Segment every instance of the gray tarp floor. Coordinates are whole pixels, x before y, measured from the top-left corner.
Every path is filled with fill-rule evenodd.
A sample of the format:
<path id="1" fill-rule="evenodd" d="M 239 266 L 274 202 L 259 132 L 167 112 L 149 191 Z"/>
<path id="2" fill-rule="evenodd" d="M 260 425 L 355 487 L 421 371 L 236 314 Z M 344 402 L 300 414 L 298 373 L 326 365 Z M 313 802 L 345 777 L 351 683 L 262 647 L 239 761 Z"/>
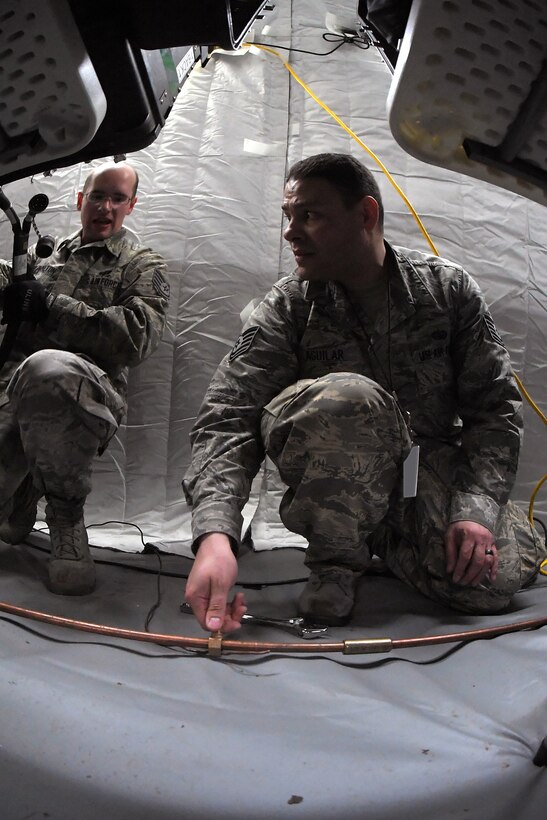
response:
<path id="1" fill-rule="evenodd" d="M 547 577 L 517 595 L 511 611 L 499 616 L 475 617 L 455 613 L 427 601 L 392 577 L 375 575 L 362 578 L 353 623 L 316 641 L 314 654 L 226 655 L 216 660 L 200 652 L 89 634 L 0 612 L 1 696 L 0 727 L 0 787 L 2 820 L 49 818 L 53 820 L 171 820 L 187 818 L 365 818 L 369 820 L 440 820 L 539 820 L 547 816 L 547 767 L 534 765 L 533 758 L 547 733 L 547 627 L 508 634 L 488 640 L 428 646 L 373 655 L 321 654 L 321 642 L 368 637 L 405 638 L 443 634 L 547 616 Z M 94 548 L 99 567 L 96 593 L 79 598 L 52 596 L 43 586 L 48 541 L 46 535 L 32 535 L 27 546 L 0 545 L 0 601 L 85 621 L 141 630 L 167 634 L 206 637 L 191 617 L 179 611 L 190 560 L 175 555 L 129 554 Z M 253 615 L 293 617 L 305 574 L 302 550 L 285 549 L 242 555 L 239 574 Z M 281 630 L 246 624 L 239 634 L 241 641 L 300 641 Z"/>

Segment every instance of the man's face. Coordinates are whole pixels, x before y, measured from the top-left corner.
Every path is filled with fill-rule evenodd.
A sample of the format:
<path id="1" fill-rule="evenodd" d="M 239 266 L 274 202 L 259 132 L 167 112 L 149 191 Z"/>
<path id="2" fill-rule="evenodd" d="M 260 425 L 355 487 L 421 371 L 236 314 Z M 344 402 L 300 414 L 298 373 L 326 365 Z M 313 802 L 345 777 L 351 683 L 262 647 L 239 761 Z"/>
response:
<path id="1" fill-rule="evenodd" d="M 363 252 L 366 242 L 366 236 L 363 227 L 363 217 L 360 203 L 349 208 L 345 205 L 337 188 L 323 178 L 310 178 L 302 180 L 288 180 L 284 192 L 283 210 L 287 220 L 283 235 L 291 246 L 297 266 L 295 275 L 304 280 L 326 281 L 331 280 L 345 281 L 353 273 L 356 267 L 363 265 Z"/>
<path id="2" fill-rule="evenodd" d="M 109 169 L 99 173 L 91 179 L 85 191 L 78 193 L 77 206 L 81 213 L 82 233 L 82 244 L 93 242 L 106 239 L 115 233 L 122 227 L 125 217 L 131 213 L 137 200 L 133 195 L 135 183 L 135 177 L 131 169 L 121 167 Z"/>

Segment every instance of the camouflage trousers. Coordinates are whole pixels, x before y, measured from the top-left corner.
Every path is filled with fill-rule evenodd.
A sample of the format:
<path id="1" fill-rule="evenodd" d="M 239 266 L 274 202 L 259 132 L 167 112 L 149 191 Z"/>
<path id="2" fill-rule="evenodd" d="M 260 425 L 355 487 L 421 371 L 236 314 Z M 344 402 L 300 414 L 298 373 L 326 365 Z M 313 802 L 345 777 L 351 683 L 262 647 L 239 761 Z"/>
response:
<path id="1" fill-rule="evenodd" d="M 92 462 L 98 451 L 104 449 L 118 427 L 118 421 L 123 411 L 123 402 L 111 385 L 103 370 L 79 356 L 65 351 L 43 350 L 28 357 L 15 371 L 7 389 L 8 401 L 0 409 L 0 521 L 11 514 L 13 495 L 28 473 L 32 475 L 34 486 L 43 495 L 83 503 L 91 489 Z"/>
<path id="2" fill-rule="evenodd" d="M 280 506 L 280 517 L 287 528 L 307 538 L 306 564 L 336 563 L 364 572 L 375 554 L 381 557 L 396 576 L 424 594 L 451 607 L 470 612 L 496 612 L 506 607 L 515 592 L 535 577 L 540 561 L 547 555 L 545 546 L 520 509 L 510 502 L 501 509 L 494 537 L 500 559 L 496 582 L 485 581 L 475 588 L 455 584 L 447 577 L 444 538 L 450 519 L 451 481 L 460 448 L 442 444 L 420 458 L 417 498 L 402 498 L 402 465 L 412 445 L 406 423 L 393 397 L 372 380 L 356 374 L 338 373 L 315 379 L 302 380 L 282 391 L 264 410 L 261 429 L 266 452 L 278 467 L 281 480 L 288 486 Z"/>

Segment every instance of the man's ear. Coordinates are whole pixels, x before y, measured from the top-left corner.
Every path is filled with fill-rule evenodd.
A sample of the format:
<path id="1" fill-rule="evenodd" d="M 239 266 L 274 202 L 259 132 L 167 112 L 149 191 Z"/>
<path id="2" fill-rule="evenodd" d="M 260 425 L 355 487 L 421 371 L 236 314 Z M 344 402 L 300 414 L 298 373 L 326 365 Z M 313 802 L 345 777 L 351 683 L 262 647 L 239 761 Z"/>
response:
<path id="1" fill-rule="evenodd" d="M 77 197 L 77 210 L 80 211 L 81 211 L 82 204 L 83 200 L 83 192 L 78 192 Z"/>
<path id="2" fill-rule="evenodd" d="M 375 228 L 379 220 L 379 206 L 377 200 L 371 196 L 365 196 L 361 201 L 361 206 L 365 229 L 371 231 Z"/>
<path id="3" fill-rule="evenodd" d="M 138 197 L 134 196 L 130 201 L 127 211 L 127 215 L 131 213 L 134 207 L 138 201 Z"/>

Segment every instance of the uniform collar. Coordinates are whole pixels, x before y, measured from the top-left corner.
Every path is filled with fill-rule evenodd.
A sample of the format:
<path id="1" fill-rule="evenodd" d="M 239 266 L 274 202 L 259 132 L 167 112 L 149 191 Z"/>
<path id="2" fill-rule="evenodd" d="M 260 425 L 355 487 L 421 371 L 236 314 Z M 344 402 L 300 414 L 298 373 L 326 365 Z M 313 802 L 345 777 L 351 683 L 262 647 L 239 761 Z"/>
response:
<path id="1" fill-rule="evenodd" d="M 385 240 L 386 258 L 390 279 L 391 310 L 390 325 L 394 327 L 415 312 L 415 303 L 409 282 L 416 277 L 416 272 L 403 249 L 393 247 Z M 332 306 L 343 313 L 347 308 L 348 298 L 344 288 L 336 281 L 319 282 L 315 281 L 305 281 L 303 285 L 303 292 L 307 301 L 321 303 Z M 385 323 L 382 317 L 378 317 L 378 331 Z"/>
<path id="2" fill-rule="evenodd" d="M 398 250 L 385 241 L 387 266 L 389 265 L 391 305 L 391 327 L 393 328 L 410 316 L 415 313 L 415 302 L 412 290 L 409 283 L 413 269 L 408 259 Z"/>
<path id="3" fill-rule="evenodd" d="M 88 243 L 84 246 L 81 245 L 81 239 L 82 233 L 81 229 L 70 235 L 60 242 L 58 248 L 61 251 L 65 249 L 71 253 L 83 247 L 88 248 L 106 248 L 114 257 L 119 257 L 126 243 L 126 229 L 122 227 L 121 229 L 111 236 L 104 240 Z"/>
<path id="4" fill-rule="evenodd" d="M 417 251 L 395 246 L 390 249 L 397 265 L 398 276 L 396 277 L 399 287 L 399 298 L 413 307 L 416 301 L 436 304 L 436 299 L 426 276 L 424 277 L 424 269 L 429 270 L 432 262 L 440 262 L 439 258 Z"/>

